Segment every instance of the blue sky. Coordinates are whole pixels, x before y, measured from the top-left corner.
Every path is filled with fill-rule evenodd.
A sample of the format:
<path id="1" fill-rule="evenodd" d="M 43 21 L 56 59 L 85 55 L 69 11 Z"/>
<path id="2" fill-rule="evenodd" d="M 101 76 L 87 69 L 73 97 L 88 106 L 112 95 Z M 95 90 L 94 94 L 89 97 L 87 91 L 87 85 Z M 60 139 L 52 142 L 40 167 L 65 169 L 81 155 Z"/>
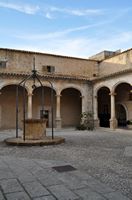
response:
<path id="1" fill-rule="evenodd" d="M 49 53 L 85 58 L 104 50 L 109 50 L 114 51 L 119 49 L 124 50 L 132 48 L 132 0 L 59 0 L 0 0 L 0 48 L 9 48 L 27 50 Z"/>

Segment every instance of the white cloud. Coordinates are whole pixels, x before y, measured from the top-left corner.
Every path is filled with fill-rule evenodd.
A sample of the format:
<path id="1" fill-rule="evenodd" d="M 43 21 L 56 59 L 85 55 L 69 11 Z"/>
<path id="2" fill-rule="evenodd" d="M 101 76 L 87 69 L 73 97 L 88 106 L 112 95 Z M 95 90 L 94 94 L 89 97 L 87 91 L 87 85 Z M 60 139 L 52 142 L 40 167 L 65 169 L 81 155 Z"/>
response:
<path id="1" fill-rule="evenodd" d="M 2 2 L 0 2 L 0 7 L 12 9 L 14 10 L 28 14 L 33 14 L 37 13 L 40 8 L 38 7 L 40 6 L 34 6 L 26 4 L 27 5 L 21 4 L 17 4 Z"/>
<path id="2" fill-rule="evenodd" d="M 104 50 L 116 50 L 120 48 L 124 49 L 131 45 L 132 37 L 132 32 L 122 32 L 118 34 L 113 34 L 106 31 L 107 27 L 113 22 L 122 17 L 129 10 L 116 11 L 116 15 L 113 14 L 111 18 L 105 18 L 108 20 L 100 21 L 96 23 L 89 24 L 87 25 L 74 27 L 62 30 L 60 31 L 55 31 L 47 33 L 42 34 L 26 33 L 18 32 L 14 34 L 15 30 L 11 31 L 11 30 L 5 32 L 5 36 L 8 32 L 13 38 L 11 48 L 14 48 L 35 51 L 53 53 L 63 55 L 73 56 L 80 57 L 87 57 Z M 59 8 L 55 7 L 45 7 L 44 15 L 48 19 L 54 19 L 54 12 L 66 13 L 66 14 L 78 16 L 95 15 L 99 15 L 104 14 L 110 16 L 111 13 L 106 13 L 102 10 L 96 10 L 83 9 L 85 10 Z M 42 7 L 36 6 L 32 6 L 21 4 L 15 4 L 5 3 L 0 1 L 0 7 L 10 8 L 27 14 L 42 14 Z M 77 36 L 77 32 L 82 31 L 86 34 L 86 30 L 91 29 L 93 33 L 93 28 L 97 28 L 95 30 L 98 36 L 94 37 L 92 35 L 88 38 L 85 34 L 85 38 L 81 37 L 81 34 Z M 99 36 L 98 30 L 104 30 L 103 35 Z M 19 43 L 21 41 L 23 43 L 18 45 L 18 39 L 15 45 L 15 38 L 19 39 Z M 76 32 L 74 38 L 72 33 Z"/>
<path id="3" fill-rule="evenodd" d="M 102 15 L 103 14 L 103 10 L 99 9 L 71 9 L 63 8 L 55 7 L 51 7 L 48 9 L 52 12 L 56 12 L 65 13 L 70 15 L 81 16 L 86 16 L 89 15 L 87 16 L 92 15 Z"/>
<path id="4" fill-rule="evenodd" d="M 53 19 L 53 15 L 52 17 L 51 13 L 47 12 L 45 15 L 46 18 L 49 19 Z"/>
<path id="5" fill-rule="evenodd" d="M 111 13 L 109 9 L 80 9 L 64 8 L 47 5 L 43 4 L 43 6 L 28 4 L 21 3 L 9 3 L 8 1 L 4 2 L 5 1 L 0 1 L 0 7 L 11 9 L 28 14 L 42 14 L 45 18 L 52 19 L 57 18 L 53 16 L 55 15 L 56 17 L 58 12 L 59 13 L 63 15 L 62 16 L 65 14 L 66 15 L 71 15 L 80 17 L 87 16 L 98 16 L 105 15 L 103 16 L 111 15 L 109 16 L 113 15 L 114 17 L 118 14 L 120 17 L 128 12 L 132 11 L 131 10 L 131 8 L 125 8 L 121 10 L 113 10 L 114 13 Z M 116 11 L 116 15 L 115 13 Z"/>
<path id="6" fill-rule="evenodd" d="M 84 10 L 72 9 L 62 8 L 50 6 L 45 5 L 45 8 L 44 9 L 39 7 L 38 5 L 35 6 L 27 4 L 13 3 L 6 2 L 0 1 L 0 7 L 11 9 L 28 14 L 36 14 L 39 10 L 41 14 L 44 10 L 44 16 L 49 19 L 53 19 L 53 15 L 56 11 L 56 13 L 60 13 L 65 14 L 63 13 L 70 15 L 80 16 L 93 15 L 99 15 L 103 13 L 103 11 L 99 9 L 88 9 Z"/>
<path id="7" fill-rule="evenodd" d="M 120 33 L 112 37 L 110 35 L 106 38 L 84 38 L 66 39 L 58 41 L 56 41 L 56 43 L 54 45 L 54 50 L 52 50 L 53 48 L 52 46 L 53 42 L 50 45 L 51 48 L 50 52 L 55 53 L 72 56 L 87 58 L 90 56 L 95 54 L 101 51 L 106 50 L 114 51 L 119 49 L 123 49 L 124 50 L 130 48 L 131 48 L 132 34 L 132 32 L 122 32 L 124 33 Z M 46 49 L 45 50 L 46 52 Z"/>
<path id="8" fill-rule="evenodd" d="M 69 38 L 65 37 L 60 39 L 59 38 L 55 39 L 52 39 L 39 42 L 34 42 L 34 46 L 32 43 L 26 44 L 20 45 L 16 44 L 16 47 L 14 43 L 12 47 L 15 48 L 41 52 L 55 54 L 70 56 L 86 58 L 95 54 L 101 51 L 105 50 L 109 50 L 114 51 L 119 49 L 123 49 L 123 50 L 127 49 L 131 47 L 132 36 L 132 32 L 122 32 L 118 34 L 113 36 L 109 35 L 106 39 L 106 37 L 98 38 L 99 37 L 93 38 L 95 37 L 87 38 L 80 38 L 82 37 L 74 38 Z"/>
<path id="9" fill-rule="evenodd" d="M 15 34 L 15 37 L 18 38 L 28 40 L 37 40 L 48 39 L 59 38 L 71 33 L 79 31 L 87 30 L 88 29 L 101 26 L 107 23 L 108 23 L 108 21 L 104 22 L 106 21 L 102 22 L 101 22 L 93 24 L 86 25 L 72 28 L 67 29 L 60 31 L 52 32 L 41 34 L 31 34 L 25 33 L 27 34 L 20 34 L 22 33 Z"/>

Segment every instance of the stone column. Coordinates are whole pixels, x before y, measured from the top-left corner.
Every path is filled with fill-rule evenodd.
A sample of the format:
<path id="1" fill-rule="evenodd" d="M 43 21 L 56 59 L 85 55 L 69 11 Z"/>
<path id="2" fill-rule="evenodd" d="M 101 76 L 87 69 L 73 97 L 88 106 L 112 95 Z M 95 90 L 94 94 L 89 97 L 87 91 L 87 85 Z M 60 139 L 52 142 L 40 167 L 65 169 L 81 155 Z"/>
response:
<path id="1" fill-rule="evenodd" d="M 56 96 L 56 127 L 57 129 L 61 129 L 61 120 L 60 107 L 60 100 L 61 96 L 62 95 L 58 94 Z"/>
<path id="2" fill-rule="evenodd" d="M 28 119 L 32 119 L 32 93 L 29 93 L 28 96 L 28 114 L 27 112 Z"/>
<path id="3" fill-rule="evenodd" d="M 81 111 L 82 113 L 85 112 L 85 107 L 84 96 L 80 96 L 80 97 L 82 100 L 81 104 L 82 102 L 82 107 Z"/>
<path id="4" fill-rule="evenodd" d="M 96 96 L 94 96 L 93 102 L 94 106 L 93 104 L 94 112 L 94 127 L 97 128 L 99 127 L 99 123 L 98 112 L 98 97 Z"/>
<path id="5" fill-rule="evenodd" d="M 117 127 L 117 120 L 115 114 L 115 97 L 116 93 L 110 93 L 111 99 L 111 113 L 110 126 L 111 129 L 116 129 Z"/>
<path id="6" fill-rule="evenodd" d="M 0 129 L 2 125 L 2 106 L 0 104 Z"/>
<path id="7" fill-rule="evenodd" d="M 0 104 L 0 129 L 2 126 L 2 106 Z M 0 96 L 2 94 L 1 89 L 0 87 Z"/>

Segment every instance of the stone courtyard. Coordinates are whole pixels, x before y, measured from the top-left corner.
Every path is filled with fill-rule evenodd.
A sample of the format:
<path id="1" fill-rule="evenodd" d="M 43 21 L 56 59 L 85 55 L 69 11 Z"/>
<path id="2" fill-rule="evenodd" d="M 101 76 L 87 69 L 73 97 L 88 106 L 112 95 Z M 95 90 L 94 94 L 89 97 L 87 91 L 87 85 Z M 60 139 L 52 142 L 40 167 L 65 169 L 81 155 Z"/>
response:
<path id="1" fill-rule="evenodd" d="M 18 147 L 12 146 L 8 146 L 3 142 L 4 138 L 15 136 L 15 131 L 13 130 L 0 131 L 0 200 L 74 200 L 132 200 L 132 131 L 122 130 L 111 131 L 107 129 L 101 129 L 94 131 L 77 131 L 70 129 L 55 132 L 55 135 L 63 136 L 66 140 L 66 142 L 62 144 L 53 146 Z M 53 167 L 63 166 L 67 166 L 65 165 L 71 166 L 76 170 L 59 172 Z M 50 135 L 50 130 L 47 130 L 48 134 Z"/>

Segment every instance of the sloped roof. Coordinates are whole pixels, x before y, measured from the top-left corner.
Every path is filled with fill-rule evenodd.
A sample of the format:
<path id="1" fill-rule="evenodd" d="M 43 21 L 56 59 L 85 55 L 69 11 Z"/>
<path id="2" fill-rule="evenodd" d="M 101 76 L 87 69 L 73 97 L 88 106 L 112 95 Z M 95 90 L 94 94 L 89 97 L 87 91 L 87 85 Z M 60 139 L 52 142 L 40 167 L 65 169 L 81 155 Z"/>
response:
<path id="1" fill-rule="evenodd" d="M 39 77 L 48 79 L 52 78 L 53 79 L 60 79 L 75 80 L 80 80 L 89 81 L 89 78 L 85 76 L 78 76 L 68 75 L 54 74 L 39 74 L 38 73 Z M 16 77 L 15 76 L 19 77 L 28 76 L 32 74 L 30 73 L 23 73 L 25 72 L 21 73 L 15 72 L 17 73 L 13 72 L 0 72 L 0 76 L 4 75 L 7 76 L 12 76 Z"/>
<path id="2" fill-rule="evenodd" d="M 122 75 L 129 73 L 132 73 L 132 68 L 128 69 L 127 69 L 120 71 L 116 72 L 106 75 L 98 77 L 91 78 L 89 79 L 93 82 L 96 82 L 111 78 Z"/>

